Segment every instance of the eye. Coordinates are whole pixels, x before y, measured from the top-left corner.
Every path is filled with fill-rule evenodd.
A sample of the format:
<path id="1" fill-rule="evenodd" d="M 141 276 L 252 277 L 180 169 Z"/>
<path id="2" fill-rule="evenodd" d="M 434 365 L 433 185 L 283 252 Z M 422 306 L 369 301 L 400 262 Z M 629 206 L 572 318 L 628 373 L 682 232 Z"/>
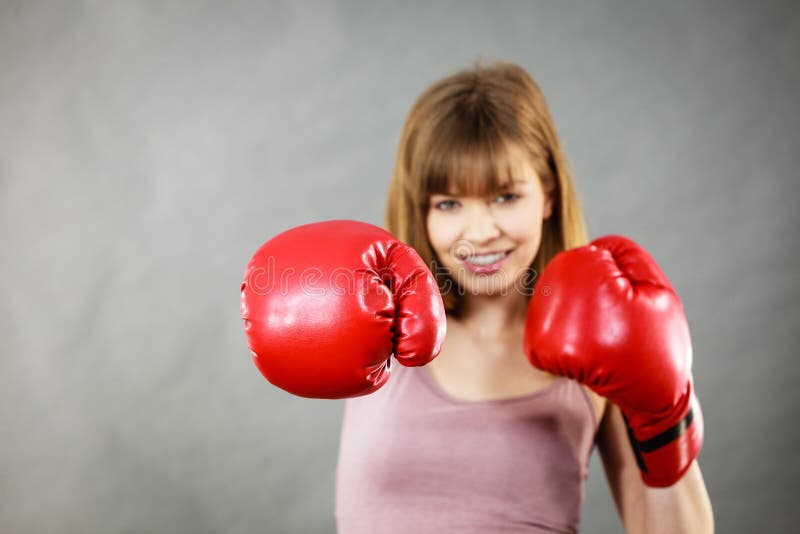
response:
<path id="1" fill-rule="evenodd" d="M 511 203 L 520 198 L 520 195 L 513 193 L 504 193 L 495 198 L 495 201 L 501 204 L 506 204 Z"/>
<path id="2" fill-rule="evenodd" d="M 443 200 L 434 204 L 434 208 L 441 211 L 450 211 L 454 209 L 458 206 L 458 202 L 454 200 Z"/>

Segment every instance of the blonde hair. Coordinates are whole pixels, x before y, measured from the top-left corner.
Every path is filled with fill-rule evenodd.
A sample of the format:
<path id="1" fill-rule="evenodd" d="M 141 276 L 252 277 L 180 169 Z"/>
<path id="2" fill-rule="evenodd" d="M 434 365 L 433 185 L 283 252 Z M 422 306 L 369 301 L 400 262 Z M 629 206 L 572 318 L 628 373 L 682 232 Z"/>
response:
<path id="1" fill-rule="evenodd" d="M 514 156 L 521 150 L 527 157 L 540 178 L 545 195 L 550 195 L 553 201 L 552 214 L 543 224 L 540 248 L 531 266 L 538 274 L 559 251 L 585 244 L 587 240 L 584 218 L 567 163 L 543 95 L 533 78 L 521 67 L 512 63 L 498 62 L 485 66 L 479 63 L 471 69 L 459 71 L 433 84 L 421 94 L 410 110 L 400 137 L 396 161 L 386 204 L 386 228 L 402 241 L 413 247 L 436 274 L 438 261 L 428 239 L 426 222 L 430 195 L 439 193 L 488 196 L 499 193 L 514 173 Z M 436 277 L 448 312 L 458 314 L 461 296 L 452 290 L 454 283 L 438 273 Z"/>

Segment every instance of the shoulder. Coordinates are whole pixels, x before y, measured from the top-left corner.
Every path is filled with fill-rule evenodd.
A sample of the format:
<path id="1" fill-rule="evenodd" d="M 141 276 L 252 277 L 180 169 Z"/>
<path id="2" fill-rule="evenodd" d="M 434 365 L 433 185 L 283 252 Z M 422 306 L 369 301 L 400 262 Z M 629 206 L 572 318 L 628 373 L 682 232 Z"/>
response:
<path id="1" fill-rule="evenodd" d="M 602 424 L 609 403 L 605 398 L 599 395 L 586 386 L 582 386 L 587 393 L 592 405 L 598 425 Z"/>

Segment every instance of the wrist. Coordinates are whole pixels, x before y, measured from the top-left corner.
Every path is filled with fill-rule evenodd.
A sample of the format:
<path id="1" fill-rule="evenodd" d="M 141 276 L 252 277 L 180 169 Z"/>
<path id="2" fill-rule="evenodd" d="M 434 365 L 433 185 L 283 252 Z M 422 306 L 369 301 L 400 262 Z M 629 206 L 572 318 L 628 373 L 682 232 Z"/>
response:
<path id="1" fill-rule="evenodd" d="M 666 414 L 660 417 L 646 416 L 623 409 L 623 418 L 627 427 L 629 440 L 643 480 L 648 486 L 657 487 L 671 486 L 683 476 L 699 453 L 702 447 L 704 434 L 704 426 L 703 415 L 690 380 L 686 393 L 676 405 Z"/>

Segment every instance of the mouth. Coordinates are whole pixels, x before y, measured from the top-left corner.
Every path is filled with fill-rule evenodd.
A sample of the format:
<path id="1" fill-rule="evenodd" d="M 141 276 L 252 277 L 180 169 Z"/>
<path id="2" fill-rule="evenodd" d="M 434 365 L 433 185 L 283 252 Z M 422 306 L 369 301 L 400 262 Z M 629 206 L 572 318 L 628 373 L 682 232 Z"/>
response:
<path id="1" fill-rule="evenodd" d="M 473 254 L 460 258 L 465 267 L 472 272 L 480 274 L 487 274 L 499 270 L 513 250 L 507 250 L 477 254 Z"/>

